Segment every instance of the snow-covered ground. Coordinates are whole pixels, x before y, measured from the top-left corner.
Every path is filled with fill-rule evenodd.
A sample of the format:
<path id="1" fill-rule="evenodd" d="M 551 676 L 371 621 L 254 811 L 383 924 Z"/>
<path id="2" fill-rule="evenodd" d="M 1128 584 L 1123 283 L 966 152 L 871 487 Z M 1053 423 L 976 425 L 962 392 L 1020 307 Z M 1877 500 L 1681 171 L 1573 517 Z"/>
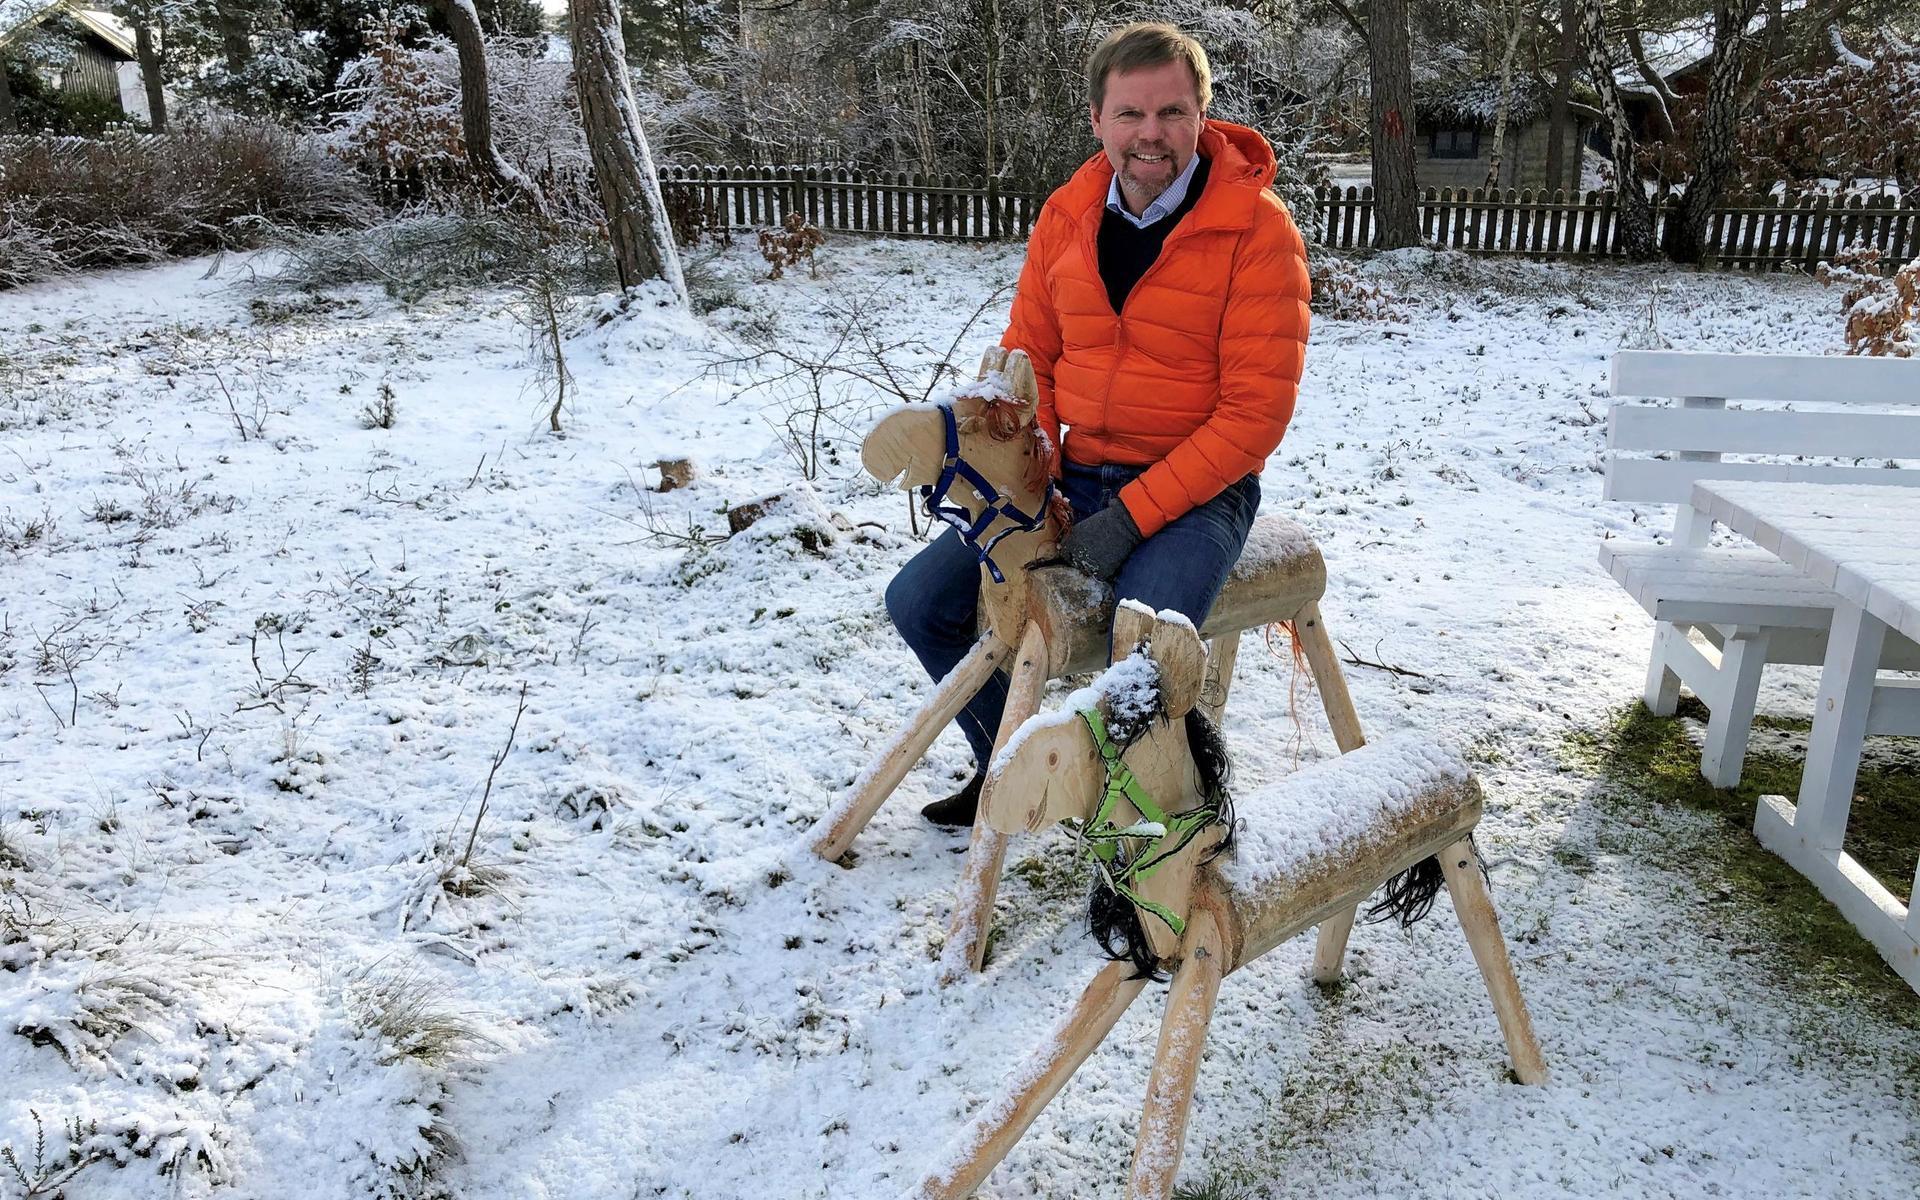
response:
<path id="1" fill-rule="evenodd" d="M 776 359 L 729 365 L 750 338 L 818 361 L 852 309 L 916 389 L 957 339 L 962 363 L 998 334 L 1018 251 L 839 240 L 823 251 L 821 277 L 762 281 L 744 244 L 705 267 L 705 318 L 656 309 L 577 329 L 567 346 L 577 385 L 563 436 L 548 433 L 509 296 L 482 291 L 405 309 L 366 288 L 314 303 L 250 290 L 236 264 L 182 263 L 0 293 L 0 1022 L 0 1144 L 0 1197 L 73 1171 L 68 1196 L 889 1197 L 913 1180 L 1098 966 L 1057 836 L 1015 845 L 989 972 L 943 991 L 934 968 L 965 839 L 921 822 L 916 807 L 954 786 L 966 752 L 950 733 L 861 838 L 853 870 L 811 858 L 805 832 L 928 687 L 883 616 L 881 587 L 916 547 L 905 500 L 858 476 L 846 444 L 826 447 L 814 492 L 727 541 L 725 508 L 795 484 L 786 420 Z M 1425 731 L 1470 747 L 1490 799 L 1480 841 L 1554 1082 L 1514 1086 L 1482 987 L 1447 905 L 1411 933 L 1358 930 L 1349 984 L 1324 995 L 1303 978 L 1304 937 L 1225 982 L 1182 1175 L 1225 1196 L 1913 1196 L 1920 1173 L 1913 1014 L 1796 987 L 1756 933 L 1701 915 L 1698 880 L 1637 849 L 1698 817 L 1610 808 L 1561 747 L 1638 693 L 1650 624 L 1594 564 L 1601 536 L 1648 536 L 1665 514 L 1600 502 L 1606 356 L 1649 323 L 1678 346 L 1836 352 L 1838 300 L 1807 280 L 1486 263 L 1409 251 L 1371 268 L 1404 296 L 1399 320 L 1317 323 L 1295 426 L 1263 476 L 1266 508 L 1304 521 L 1327 554 L 1329 626 L 1358 656 L 1419 674 L 1349 668 L 1368 729 Z M 992 1197 L 1118 1195 L 1158 1023 L 1154 986 L 986 1185 Z M 1243 789 L 1334 750 L 1285 653 L 1248 642 L 1226 729 Z M 878 394 L 827 381 L 827 426 L 865 427 Z M 654 495 L 647 463 L 679 453 L 699 460 L 693 487 Z M 1781 672 L 1767 703 L 1805 706 L 1806 675 Z M 386 385 L 398 411 L 390 430 L 361 421 Z"/>

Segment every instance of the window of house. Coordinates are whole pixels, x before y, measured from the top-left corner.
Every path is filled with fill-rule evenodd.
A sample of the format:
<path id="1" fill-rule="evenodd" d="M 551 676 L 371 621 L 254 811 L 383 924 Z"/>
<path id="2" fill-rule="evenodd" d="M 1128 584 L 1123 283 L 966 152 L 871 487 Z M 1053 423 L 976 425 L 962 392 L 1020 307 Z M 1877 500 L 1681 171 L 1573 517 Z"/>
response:
<path id="1" fill-rule="evenodd" d="M 1430 134 L 1430 153 L 1433 158 L 1469 159 L 1479 157 L 1479 131 L 1475 129 L 1438 129 Z"/>

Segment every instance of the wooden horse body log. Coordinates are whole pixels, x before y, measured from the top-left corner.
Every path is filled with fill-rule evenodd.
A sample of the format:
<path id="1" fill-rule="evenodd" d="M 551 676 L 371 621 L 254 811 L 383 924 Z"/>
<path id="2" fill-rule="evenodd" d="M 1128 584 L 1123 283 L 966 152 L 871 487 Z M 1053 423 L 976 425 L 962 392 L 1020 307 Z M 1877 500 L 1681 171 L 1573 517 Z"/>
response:
<path id="1" fill-rule="evenodd" d="M 1407 735 L 1310 767 L 1212 814 L 1239 828 L 1223 849 L 1224 830 L 1186 840 L 1132 891 L 1154 907 L 1140 916 L 1155 966 L 1175 969 L 1126 1190 L 1130 1200 L 1171 1197 L 1211 1012 L 1223 978 L 1320 920 L 1341 920 L 1382 884 L 1436 853 L 1469 945 L 1489 991 L 1518 1081 L 1543 1084 L 1546 1071 L 1468 835 L 1482 814 L 1480 790 L 1460 757 Z M 1120 760 L 1165 790 L 1147 797 L 1162 814 L 1210 808 L 1201 772 L 1171 770 L 1165 761 L 1189 744 L 1189 728 L 1179 718 L 1193 702 L 1185 678 L 1200 650 L 1197 634 L 1183 622 L 1144 619 L 1123 607 L 1115 632 L 1115 647 L 1145 644 L 1076 697 L 1133 735 Z M 941 1162 L 904 1194 L 914 1200 L 957 1200 L 972 1193 L 1110 1030 L 1147 981 L 1131 957 L 1102 969 L 1058 1027 L 1011 1076 L 1008 1093 L 988 1106 L 948 1145 Z M 1073 816 L 1093 827 L 1105 806 L 1107 822 L 1137 835 L 1136 853 L 1167 849 L 1135 808 L 1105 803 L 1113 779 L 1090 721 L 1058 712 L 1028 723 L 996 758 L 982 799 L 985 817 L 998 831 L 1015 832 Z M 1132 720 L 1126 712 L 1149 686 L 1158 693 L 1146 722 Z"/>
<path id="2" fill-rule="evenodd" d="M 1052 519 L 1038 530 L 1011 529 L 1015 523 L 1002 517 L 982 529 L 984 539 L 1004 535 L 991 552 L 999 578 L 982 563 L 981 640 L 886 745 L 823 818 L 812 837 L 813 851 L 830 860 L 843 858 L 860 832 L 943 729 L 996 670 L 1006 669 L 1012 680 L 996 747 L 1037 711 L 1047 680 L 1104 664 L 1115 600 L 1110 588 L 1062 565 L 1028 571 L 1025 564 L 1048 557 L 1062 530 Z M 1213 647 L 1199 705 L 1217 724 L 1223 716 L 1242 631 L 1292 621 L 1341 751 L 1353 749 L 1365 740 L 1317 606 L 1327 581 L 1323 557 L 1303 527 L 1285 518 L 1268 514 L 1255 519 L 1245 547 L 1201 630 Z M 1032 424 L 1038 394 L 1026 355 L 994 348 L 984 356 L 978 382 L 942 403 L 952 411 L 960 456 L 990 482 L 989 489 L 1022 513 L 1035 514 L 1047 505 L 1044 480 L 1033 466 L 1044 445 Z M 945 423 L 938 405 L 907 405 L 884 416 L 863 444 L 862 463 L 874 478 L 909 488 L 936 488 L 947 465 Z M 981 821 L 975 824 L 943 959 L 943 976 L 949 979 L 981 967 L 1006 844 L 1005 836 Z M 1337 976 L 1346 928 L 1334 923 L 1324 938 L 1327 980 Z M 948 496 L 976 524 L 986 512 L 987 500 L 963 485 Z"/>

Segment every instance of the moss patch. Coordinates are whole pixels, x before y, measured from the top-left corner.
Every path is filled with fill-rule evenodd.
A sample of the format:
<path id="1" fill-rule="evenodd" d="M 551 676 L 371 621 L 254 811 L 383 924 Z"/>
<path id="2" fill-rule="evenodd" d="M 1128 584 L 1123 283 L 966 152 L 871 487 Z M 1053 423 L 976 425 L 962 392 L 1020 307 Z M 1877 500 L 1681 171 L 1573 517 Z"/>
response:
<path id="1" fill-rule="evenodd" d="M 1706 711 L 1689 698 L 1676 718 L 1654 718 L 1637 701 L 1622 708 L 1598 729 L 1571 734 L 1566 745 L 1577 766 L 1598 771 L 1603 785 L 1596 800 L 1630 825 L 1638 825 L 1650 811 L 1668 805 L 1717 818 L 1711 834 L 1694 837 L 1663 822 L 1659 838 L 1633 838 L 1633 851 L 1662 868 L 1699 879 L 1702 899 L 1736 926 L 1759 922 L 1764 942 L 1780 952 L 1785 974 L 1836 1001 L 1847 994 L 1920 1026 L 1912 991 L 1808 880 L 1759 844 L 1751 832 L 1755 807 L 1760 794 L 1797 795 L 1802 757 L 1775 748 L 1784 740 L 1797 747 L 1804 740 L 1755 738 L 1737 789 L 1715 789 L 1699 774 L 1699 752 L 1680 717 L 1705 721 Z M 1848 830 L 1848 851 L 1899 897 L 1907 897 L 1920 847 L 1920 776 L 1908 758 L 1870 753 L 1862 766 Z M 1805 722 L 1769 721 L 1763 728 L 1804 733 Z"/>

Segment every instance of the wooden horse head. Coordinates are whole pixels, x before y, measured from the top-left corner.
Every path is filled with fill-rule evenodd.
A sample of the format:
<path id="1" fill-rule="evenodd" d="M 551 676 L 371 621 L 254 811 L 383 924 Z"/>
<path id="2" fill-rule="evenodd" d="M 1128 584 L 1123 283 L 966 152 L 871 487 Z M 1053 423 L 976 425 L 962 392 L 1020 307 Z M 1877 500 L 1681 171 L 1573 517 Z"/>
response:
<path id="1" fill-rule="evenodd" d="M 875 480 L 921 490 L 931 513 L 959 528 L 977 552 L 983 552 L 982 612 L 993 633 L 1010 646 L 1019 643 L 1027 604 L 1026 563 L 1048 556 L 1059 539 L 1064 506 L 1051 486 L 1054 451 L 1035 421 L 1038 393 L 1032 365 L 1025 352 L 994 347 L 986 350 L 976 380 L 932 404 L 907 404 L 885 414 L 864 439 L 862 465 Z"/>
<path id="2" fill-rule="evenodd" d="M 1130 958 L 1145 972 L 1180 949 L 1197 867 L 1221 847 L 1232 822 L 1224 791 L 1225 758 L 1210 724 L 1195 711 L 1205 673 L 1206 651 L 1192 624 L 1172 614 L 1164 618 L 1129 600 L 1114 611 L 1113 664 L 1091 687 L 1071 696 L 1058 712 L 1031 719 L 991 765 L 982 795 L 983 815 L 989 826 L 1001 832 L 1036 831 L 1059 820 L 1076 819 L 1103 876 L 1091 905 L 1095 933 L 1114 956 Z"/>

